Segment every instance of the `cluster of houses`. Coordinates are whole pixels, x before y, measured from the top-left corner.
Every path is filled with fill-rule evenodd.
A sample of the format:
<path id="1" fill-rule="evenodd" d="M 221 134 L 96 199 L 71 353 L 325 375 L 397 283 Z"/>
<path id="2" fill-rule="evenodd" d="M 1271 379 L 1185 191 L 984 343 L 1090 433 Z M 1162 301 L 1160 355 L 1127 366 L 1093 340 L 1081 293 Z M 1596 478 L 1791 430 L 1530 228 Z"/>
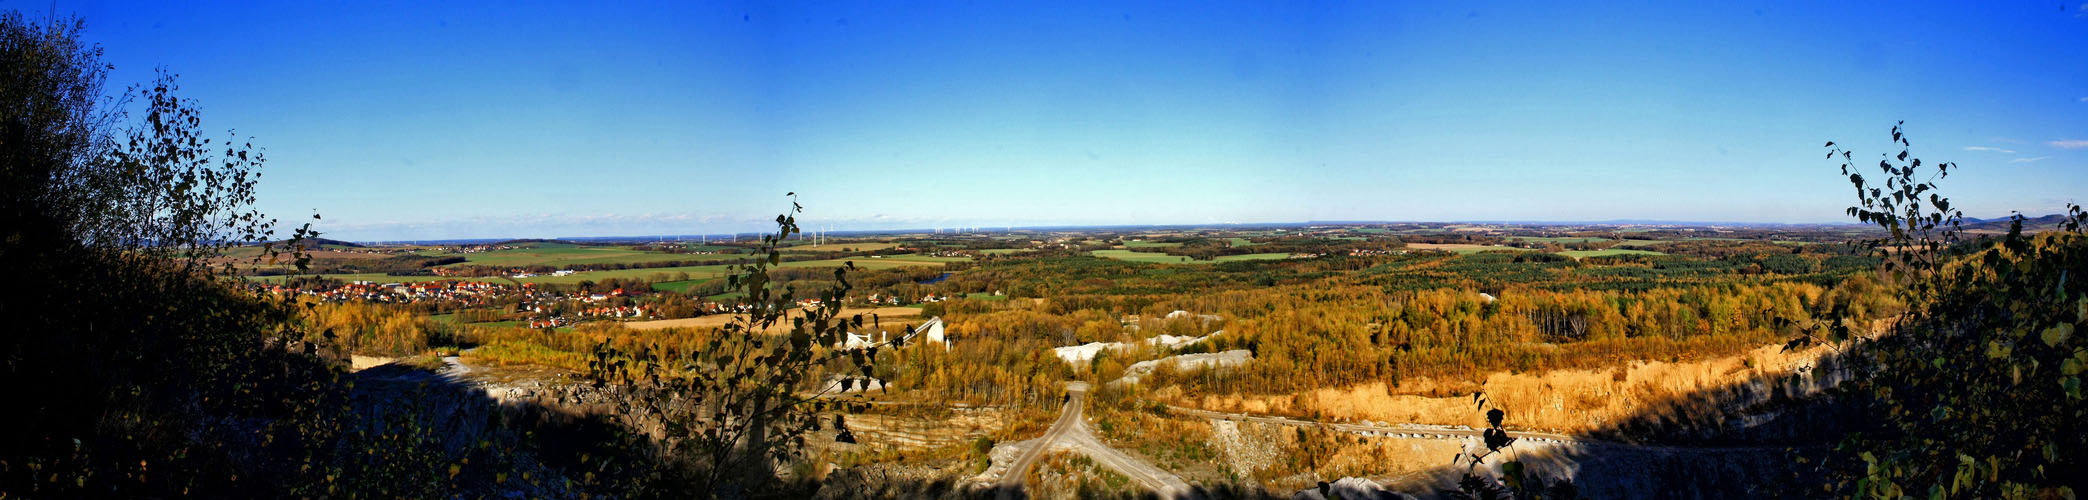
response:
<path id="1" fill-rule="evenodd" d="M 579 272 L 572 270 L 560 270 L 547 274 L 536 273 L 520 268 L 512 268 L 502 271 L 492 271 L 481 268 L 454 268 L 436 266 L 428 269 L 433 275 L 448 277 L 477 277 L 490 274 L 509 277 L 517 279 L 530 278 L 541 276 L 569 276 Z"/>
<path id="2" fill-rule="evenodd" d="M 513 245 L 459 245 L 455 246 L 446 246 L 442 247 L 442 251 L 449 253 L 479 253 L 504 250 L 512 250 L 521 248 Z"/>
<path id="3" fill-rule="evenodd" d="M 533 319 L 529 320 L 526 324 L 528 328 L 535 329 L 546 329 L 570 326 L 572 322 L 564 317 L 549 317 L 551 318 Z"/>
<path id="4" fill-rule="evenodd" d="M 531 278 L 541 276 L 541 274 L 516 269 L 511 271 L 510 277 L 517 279 Z M 577 273 L 577 271 L 569 270 L 558 270 L 549 274 L 549 276 L 558 277 L 569 276 Z"/>
<path id="5" fill-rule="evenodd" d="M 866 302 L 870 305 L 888 305 L 893 306 L 906 305 L 912 303 L 931 303 L 949 300 L 950 296 L 930 293 L 921 297 L 916 301 L 910 302 L 903 298 L 895 294 L 886 294 L 872 293 L 867 298 Z"/>
<path id="6" fill-rule="evenodd" d="M 355 301 L 398 304 L 433 303 L 450 308 L 495 307 L 510 307 L 509 311 L 529 313 L 535 317 L 525 324 L 532 328 L 552 328 L 566 326 L 579 319 L 648 319 L 654 317 L 655 309 L 648 304 L 612 303 L 612 299 L 630 296 L 622 289 L 586 294 L 541 290 L 534 284 L 508 285 L 483 282 L 446 280 L 402 283 L 380 283 L 369 281 L 355 281 L 331 288 L 313 289 L 268 285 L 261 289 L 279 295 L 298 295 L 326 302 L 348 302 Z M 730 306 L 708 301 L 698 307 L 703 314 L 731 312 Z M 577 306 L 558 307 L 570 303 L 582 304 Z M 561 309 L 568 313 L 558 314 Z"/>
<path id="7" fill-rule="evenodd" d="M 266 290 L 276 295 L 292 294 L 305 296 L 328 302 L 365 301 L 391 303 L 409 303 L 425 301 L 443 301 L 465 306 L 483 305 L 497 299 L 533 293 L 526 284 L 523 289 L 489 283 L 457 281 L 439 281 L 379 284 L 371 281 L 355 281 L 342 286 L 321 290 L 285 287 L 281 285 L 269 285 Z"/>
<path id="8" fill-rule="evenodd" d="M 650 319 L 648 307 L 641 305 L 633 305 L 631 306 L 617 306 L 595 307 L 582 309 L 574 313 L 577 317 L 585 318 Z"/>
<path id="9" fill-rule="evenodd" d="M 544 290 L 531 283 L 513 285 L 474 281 L 442 280 L 438 281 L 387 283 L 356 281 L 328 288 L 287 287 L 282 285 L 256 285 L 263 291 L 279 295 L 297 295 L 325 302 L 369 302 L 395 304 L 434 304 L 443 309 L 489 307 L 530 316 L 524 325 L 530 328 L 554 328 L 570 326 L 577 321 L 592 319 L 656 319 L 659 313 L 655 304 L 616 299 L 634 297 L 621 288 L 602 292 L 582 293 Z M 749 310 L 749 305 L 704 301 L 695 305 L 697 315 L 725 314 Z M 905 305 L 911 302 L 895 294 L 873 293 L 867 297 L 870 305 Z M 919 332 L 934 332 L 927 337 L 938 342 L 942 338 L 940 320 L 933 320 Z M 797 301 L 798 307 L 815 310 L 825 304 L 821 299 L 810 298 Z M 949 296 L 930 293 L 913 302 L 929 303 L 950 300 Z"/>

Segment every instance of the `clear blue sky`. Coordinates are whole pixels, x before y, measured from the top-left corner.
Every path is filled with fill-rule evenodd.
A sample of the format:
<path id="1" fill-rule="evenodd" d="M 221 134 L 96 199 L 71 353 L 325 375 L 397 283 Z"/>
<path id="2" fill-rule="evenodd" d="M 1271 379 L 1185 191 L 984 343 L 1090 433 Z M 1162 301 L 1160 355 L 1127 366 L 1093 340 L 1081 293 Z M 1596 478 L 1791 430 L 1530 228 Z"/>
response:
<path id="1" fill-rule="evenodd" d="M 330 236 L 361 240 L 662 234 L 752 230 L 785 206 L 784 191 L 801 192 L 808 221 L 841 229 L 1072 224 L 1142 224 L 1335 220 L 1557 220 L 1838 221 L 1853 197 L 1820 146 L 1834 139 L 1867 156 L 1885 151 L 1889 126 L 1906 119 L 1918 157 L 1964 165 L 1944 186 L 1973 217 L 2053 212 L 2088 189 L 2088 11 L 2075 0 L 2059 2 L 1775 3 L 1331 3 L 967 2 L 672 3 L 647 6 L 350 2 L 110 3 L 58 1 L 58 10 L 83 16 L 123 82 L 145 81 L 157 65 L 182 74 L 183 94 L 201 101 L 209 130 L 235 129 L 268 149 L 261 208 L 287 218 L 319 210 Z M 48 1 L 5 6 L 44 13 Z"/>

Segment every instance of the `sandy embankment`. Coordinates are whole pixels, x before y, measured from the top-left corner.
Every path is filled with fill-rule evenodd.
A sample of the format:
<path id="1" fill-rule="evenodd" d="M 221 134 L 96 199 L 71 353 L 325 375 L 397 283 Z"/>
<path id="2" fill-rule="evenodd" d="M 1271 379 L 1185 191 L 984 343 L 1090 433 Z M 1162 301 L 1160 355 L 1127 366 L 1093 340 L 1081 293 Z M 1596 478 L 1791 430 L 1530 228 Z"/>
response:
<path id="1" fill-rule="evenodd" d="M 722 326 L 735 320 L 738 316 L 731 314 L 716 314 L 694 318 L 627 322 L 622 324 L 629 328 L 641 330 L 686 327 L 715 327 Z M 882 307 L 880 308 L 845 308 L 840 317 L 846 319 L 858 314 L 863 315 L 866 325 L 872 321 L 872 313 L 886 324 L 885 329 L 896 330 L 902 326 L 892 322 L 896 319 L 911 320 L 920 314 L 921 309 L 909 307 Z M 771 328 L 770 331 L 784 331 L 791 327 L 790 318 L 801 317 L 802 311 L 793 311 Z"/>
<path id="2" fill-rule="evenodd" d="M 373 367 L 391 363 L 399 359 L 394 357 L 386 357 L 355 355 L 351 355 L 350 372 L 358 372 Z"/>
<path id="3" fill-rule="evenodd" d="M 1324 388 L 1288 395 L 1270 396 L 1210 395 L 1177 402 L 1212 411 L 1260 414 L 1306 414 L 1334 420 L 1387 422 L 1405 424 L 1485 426 L 1482 413 L 1474 410 L 1472 392 L 1483 392 L 1494 406 L 1512 409 L 1516 424 L 1528 428 L 1567 433 L 1591 431 L 1632 416 L 1654 412 L 1671 415 L 1713 415 L 1723 411 L 1690 395 L 1751 385 L 1753 397 L 1763 397 L 1783 377 L 1797 376 L 1804 391 L 1815 391 L 1832 384 L 1809 370 L 1833 351 L 1828 345 L 1787 352 L 1779 345 L 1770 345 L 1737 355 L 1683 362 L 1637 361 L 1599 369 L 1565 369 L 1534 373 L 1493 372 L 1481 383 L 1419 379 L 1403 381 L 1395 388 L 1378 381 L 1344 388 Z"/>

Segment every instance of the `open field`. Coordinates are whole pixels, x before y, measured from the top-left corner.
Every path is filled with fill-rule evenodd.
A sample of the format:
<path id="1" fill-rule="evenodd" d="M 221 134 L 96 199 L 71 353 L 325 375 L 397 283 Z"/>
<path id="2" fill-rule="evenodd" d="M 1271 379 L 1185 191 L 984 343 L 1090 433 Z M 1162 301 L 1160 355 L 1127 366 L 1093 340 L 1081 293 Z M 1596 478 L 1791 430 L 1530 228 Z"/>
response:
<path id="1" fill-rule="evenodd" d="M 858 261 L 857 265 L 860 267 L 865 265 L 862 261 L 867 260 L 889 262 L 901 262 L 931 264 L 938 265 L 953 262 L 968 262 L 973 260 L 969 257 L 943 257 L 915 254 L 902 254 L 900 255 L 886 255 L 852 259 Z"/>
<path id="2" fill-rule="evenodd" d="M 562 267 L 581 264 L 601 264 L 657 262 L 699 260 L 716 257 L 711 255 L 697 254 L 676 254 L 644 251 L 626 246 L 581 246 L 559 243 L 544 243 L 535 248 L 529 248 L 462 254 L 437 254 L 441 256 L 463 256 L 467 261 L 463 263 L 451 264 L 445 267 L 476 266 L 509 267 L 538 266 Z"/>
<path id="3" fill-rule="evenodd" d="M 1094 256 L 1135 262 L 1142 262 L 1176 264 L 1205 264 L 1217 262 L 1247 261 L 1254 260 L 1280 260 L 1289 258 L 1291 253 L 1264 253 L 1221 256 L 1209 261 L 1195 260 L 1185 256 L 1179 256 L 1150 252 L 1139 252 L 1128 250 L 1110 249 L 1108 250 L 1095 250 L 1090 253 Z"/>
<path id="4" fill-rule="evenodd" d="M 1567 243 L 1583 243 L 1609 241 L 1607 238 L 1595 237 L 1541 237 L 1515 236 L 1509 238 L 1514 240 L 1564 244 Z"/>
<path id="5" fill-rule="evenodd" d="M 568 285 L 611 278 L 652 278 L 661 274 L 673 276 L 686 272 L 693 282 L 724 276 L 730 272 L 730 265 L 716 265 L 643 268 L 579 272 L 564 276 L 539 275 L 527 278 L 489 277 L 464 278 L 436 276 L 395 276 L 378 273 L 322 274 L 317 276 L 345 281 L 371 281 L 381 283 L 392 283 L 453 280 L 498 283 L 535 283 Z M 938 257 L 906 254 L 871 258 L 825 259 L 782 263 L 780 267 L 801 268 L 839 267 L 852 260 L 859 269 L 887 269 L 911 266 L 939 266 L 949 262 L 970 261 L 965 257 Z M 279 283 L 289 276 L 260 276 L 246 279 L 267 283 Z M 691 284 L 675 285 L 686 289 Z"/>
<path id="6" fill-rule="evenodd" d="M 1578 258 L 1619 255 L 1667 255 L 1661 252 L 1645 250 L 1614 248 L 1599 250 L 1578 250 L 1557 252 L 1570 257 Z"/>
<path id="7" fill-rule="evenodd" d="M 1220 262 L 1246 261 L 1255 260 L 1281 260 L 1290 258 L 1292 254 L 1288 253 L 1256 253 L 1254 254 L 1230 255 L 1217 257 L 1213 261 Z"/>
<path id="8" fill-rule="evenodd" d="M 369 281 L 379 283 L 398 283 L 454 280 L 459 281 L 469 281 L 508 284 L 512 284 L 518 281 L 504 277 L 461 278 L 437 276 L 396 276 L 379 273 L 350 273 L 348 274 L 332 274 L 310 275 L 304 276 L 316 276 L 349 282 L 358 281 Z M 272 276 L 248 276 L 243 279 L 263 283 L 280 283 L 293 276 L 285 275 L 274 275 Z"/>
<path id="9" fill-rule="evenodd" d="M 1193 262 L 1190 258 L 1183 256 L 1176 256 L 1159 253 L 1145 252 L 1138 252 L 1129 250 L 1113 249 L 1106 250 L 1095 250 L 1090 253 L 1098 257 L 1137 262 L 1160 263 L 1169 263 L 1176 264 Z"/>
<path id="10" fill-rule="evenodd" d="M 814 247 L 808 243 L 792 245 L 783 249 L 784 252 L 821 252 L 844 251 L 872 251 L 887 250 L 898 247 L 900 243 L 886 242 L 830 242 Z"/>
<path id="11" fill-rule="evenodd" d="M 622 324 L 626 327 L 639 330 L 651 330 L 669 328 L 700 327 L 719 327 L 734 321 L 738 316 L 729 314 L 717 314 L 693 318 L 627 322 Z M 866 326 L 870 321 L 869 315 L 876 314 L 887 331 L 903 329 L 903 325 L 892 320 L 904 318 L 909 319 L 920 314 L 922 309 L 915 307 L 881 307 L 872 309 L 868 308 L 844 308 L 842 315 L 843 319 L 858 314 L 864 315 Z M 793 312 L 768 331 L 773 332 L 787 331 L 791 326 L 790 317 L 799 317 L 802 312 Z"/>
<path id="12" fill-rule="evenodd" d="M 661 291 L 679 293 L 687 293 L 689 289 L 695 286 L 709 281 L 715 278 L 702 278 L 686 280 L 654 283 L 652 287 L 655 291 Z"/>
<path id="13" fill-rule="evenodd" d="M 580 272 L 564 276 L 539 275 L 515 280 L 524 283 L 561 284 L 576 284 L 582 281 L 597 281 L 608 278 L 649 278 L 657 274 L 672 276 L 686 272 L 692 279 L 703 278 L 712 278 L 723 276 L 729 272 L 729 265 L 706 265 L 640 269 L 630 269 Z"/>
<path id="14" fill-rule="evenodd" d="M 1183 243 L 1169 242 L 1155 242 L 1143 240 L 1137 240 L 1123 240 L 1123 246 L 1127 248 L 1156 248 L 1179 247 Z"/>
<path id="15" fill-rule="evenodd" d="M 721 277 L 729 274 L 731 265 L 707 265 L 661 268 L 613 270 L 580 272 L 565 276 L 539 276 L 517 280 L 526 283 L 574 284 L 584 281 L 596 281 L 608 278 L 644 278 L 663 273 L 671 276 L 686 271 L 692 279 Z M 827 268 L 838 267 L 852 261 L 858 269 L 886 269 L 911 266 L 939 266 L 946 262 L 965 260 L 961 258 L 945 258 L 910 255 L 898 255 L 879 258 L 863 258 L 831 259 L 785 262 L 778 266 L 785 268 Z"/>
<path id="16" fill-rule="evenodd" d="M 1496 250 L 1519 251 L 1528 251 L 1530 250 L 1511 247 L 1490 245 L 1484 245 L 1457 243 L 1451 244 L 1422 243 L 1407 243 L 1406 247 L 1411 249 L 1434 250 L 1448 251 L 1460 254 L 1468 254 Z"/>
<path id="17" fill-rule="evenodd" d="M 1245 238 L 1235 237 L 1226 239 L 1231 247 L 1249 247 L 1257 245 L 1257 244 Z"/>

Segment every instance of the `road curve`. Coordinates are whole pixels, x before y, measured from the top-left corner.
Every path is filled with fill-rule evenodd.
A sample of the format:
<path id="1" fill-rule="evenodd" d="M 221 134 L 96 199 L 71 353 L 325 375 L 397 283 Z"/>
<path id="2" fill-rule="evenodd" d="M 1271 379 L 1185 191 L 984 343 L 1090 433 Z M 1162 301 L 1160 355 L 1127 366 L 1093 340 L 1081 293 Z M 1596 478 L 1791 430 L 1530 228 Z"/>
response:
<path id="1" fill-rule="evenodd" d="M 1075 382 L 1067 386 L 1067 400 L 1060 415 L 1042 437 L 1036 440 L 1013 462 L 996 483 L 998 497 L 1004 499 L 1019 498 L 1017 492 L 1026 489 L 1027 470 L 1047 452 L 1061 445 L 1088 456 L 1099 464 L 1117 471 L 1162 498 L 1175 498 L 1190 495 L 1192 491 L 1188 484 L 1172 474 L 1142 460 L 1109 447 L 1094 436 L 1085 425 L 1083 415 L 1085 383 Z"/>
<path id="2" fill-rule="evenodd" d="M 1062 408 L 1061 414 L 1047 430 L 1043 436 L 1038 439 L 1015 460 L 996 484 L 1001 499 L 1014 498 L 1014 492 L 1025 489 L 1028 469 L 1063 436 L 1082 426 L 1081 419 L 1086 384 L 1077 382 L 1067 387 L 1068 401 Z"/>

